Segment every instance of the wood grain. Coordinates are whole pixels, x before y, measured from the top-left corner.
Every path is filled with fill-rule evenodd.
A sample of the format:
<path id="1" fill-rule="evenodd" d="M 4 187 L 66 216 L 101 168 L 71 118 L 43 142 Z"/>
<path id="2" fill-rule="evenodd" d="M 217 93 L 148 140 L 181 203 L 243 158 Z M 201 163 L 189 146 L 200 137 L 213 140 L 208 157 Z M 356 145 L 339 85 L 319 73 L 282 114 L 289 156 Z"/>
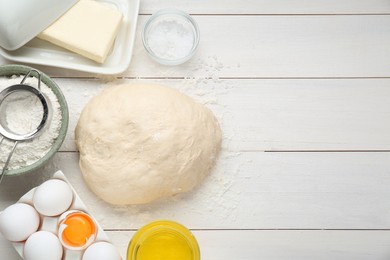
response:
<path id="1" fill-rule="evenodd" d="M 201 14 L 363 14 L 372 13 L 370 14 L 390 13 L 390 3 L 385 0 L 291 0 L 287 1 L 281 0 L 274 0 L 270 1 L 264 0 L 247 0 L 244 2 L 236 0 L 217 0 L 211 1 L 203 0 L 199 0 L 195 2 L 187 1 L 168 0 L 163 2 L 158 0 L 150 0 L 148 1 L 141 1 L 141 13 L 152 13 L 162 8 L 173 7 L 184 10 L 190 13 Z"/>
<path id="2" fill-rule="evenodd" d="M 97 220 L 107 231 L 113 242 L 124 256 L 129 242 L 136 229 L 153 220 L 162 218 L 175 220 L 192 229 L 200 244 L 203 260 L 246 260 L 269 259 L 384 260 L 390 258 L 390 204 L 388 200 L 390 181 L 390 3 L 386 0 L 260 0 L 238 1 L 143 0 L 141 7 L 132 62 L 128 70 L 121 75 L 105 76 L 55 68 L 32 65 L 53 77 L 65 94 L 70 110 L 70 123 L 67 137 L 59 153 L 43 168 L 27 176 L 6 177 L 0 188 L 0 210 L 11 204 L 27 191 L 48 179 L 57 169 L 63 171 Z M 157 83 L 173 87 L 189 95 L 211 109 L 220 121 L 224 136 L 222 153 L 211 175 L 193 191 L 147 205 L 120 207 L 111 206 L 98 199 L 88 188 L 83 180 L 78 164 L 78 155 L 74 142 L 74 129 L 82 109 L 89 100 L 104 88 L 123 83 Z M 141 41 L 142 28 L 152 13 L 165 7 L 175 7 L 191 13 L 198 23 L 201 31 L 201 41 L 198 51 L 192 60 L 180 66 L 172 67 L 158 65 L 147 56 Z M 9 243 L 0 236 L 0 259 L 9 260 L 20 259 Z M 14 63 L 0 57 L 0 64 Z"/>
<path id="3" fill-rule="evenodd" d="M 82 178 L 78 164 L 78 153 L 61 152 L 44 170 L 26 177 L 6 178 L 0 191 L 0 207 L 4 208 L 14 202 L 26 191 L 39 184 L 58 169 L 62 170 L 87 206 L 103 228 L 112 230 L 135 229 L 151 221 L 158 219 L 169 219 L 178 221 L 192 229 L 390 229 L 390 202 L 382 198 L 390 197 L 390 153 L 263 153 L 259 152 L 233 153 L 223 150 L 216 167 L 208 178 L 193 191 L 149 204 L 124 207 L 111 206 L 98 199 L 88 188 Z"/>
<path id="4" fill-rule="evenodd" d="M 149 16 L 140 16 L 137 29 L 137 33 L 132 62 L 127 72 L 120 76 L 138 78 L 163 78 L 199 76 L 210 76 L 210 70 L 218 70 L 213 76 L 221 78 L 290 78 L 379 77 L 390 77 L 390 15 L 348 16 L 227 16 L 194 16 L 199 25 L 201 33 L 201 38 L 198 52 L 190 61 L 183 65 L 174 67 L 159 65 L 148 57 L 142 45 L 141 31 Z M 35 66 L 53 77 L 102 77 L 97 75 L 47 67 Z"/>
<path id="5" fill-rule="evenodd" d="M 343 260 L 347 259 L 362 260 L 372 259 L 383 260 L 389 259 L 390 255 L 390 240 L 389 231 L 255 231 L 241 231 L 237 230 L 233 231 L 202 231 L 194 230 L 193 233 L 197 239 L 201 250 L 202 259 L 207 260 L 233 259 L 248 260 L 260 259 L 275 260 L 289 260 L 293 259 L 308 260 L 316 259 L 323 260 Z M 127 246 L 135 231 L 120 231 L 115 232 L 109 231 L 108 234 L 122 255 L 126 256 Z M 7 241 L 0 237 L 0 253 L 3 259 L 11 260 L 20 258 Z"/>
<path id="6" fill-rule="evenodd" d="M 207 260 L 235 259 L 246 260 L 262 259 L 273 260 L 292 260 L 290 259 L 309 260 L 315 259 L 322 260 L 343 260 L 347 259 L 362 260 L 373 259 L 382 260 L 386 260 L 390 258 L 390 237 L 388 231 L 237 231 L 197 231 L 192 231 L 200 244 L 202 259 Z M 123 255 L 126 255 L 127 242 L 134 232 L 108 232 L 114 241 L 121 250 Z"/>
<path id="7" fill-rule="evenodd" d="M 116 84 L 149 83 L 157 83 L 175 88 L 190 96 L 209 107 L 217 117 L 220 122 L 224 138 L 224 147 L 232 151 L 324 151 L 334 150 L 343 151 L 385 151 L 390 150 L 390 121 L 385 119 L 390 118 L 390 79 L 331 79 L 315 80 L 311 79 L 289 80 L 236 80 L 219 80 L 198 78 L 172 80 L 160 79 L 159 80 L 123 79 L 106 82 L 102 80 L 78 79 L 54 79 L 63 91 L 68 101 L 71 115 L 67 137 L 61 151 L 76 151 L 74 140 L 74 131 L 81 111 L 90 98 L 98 94 L 102 89 Z"/>

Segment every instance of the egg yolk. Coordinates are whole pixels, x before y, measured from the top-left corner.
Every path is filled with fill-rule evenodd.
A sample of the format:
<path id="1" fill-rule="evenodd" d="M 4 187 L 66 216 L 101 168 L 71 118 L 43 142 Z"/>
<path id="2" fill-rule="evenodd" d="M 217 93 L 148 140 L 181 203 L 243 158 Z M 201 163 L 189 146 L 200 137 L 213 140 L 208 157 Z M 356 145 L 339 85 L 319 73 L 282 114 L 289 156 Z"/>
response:
<path id="1" fill-rule="evenodd" d="M 72 213 L 66 218 L 62 224 L 66 225 L 66 228 L 63 230 L 62 237 L 63 242 L 69 246 L 74 247 L 80 247 L 85 245 L 88 241 L 90 237 L 96 234 L 96 228 L 95 224 L 91 218 L 91 217 L 85 214 L 81 213 Z"/>

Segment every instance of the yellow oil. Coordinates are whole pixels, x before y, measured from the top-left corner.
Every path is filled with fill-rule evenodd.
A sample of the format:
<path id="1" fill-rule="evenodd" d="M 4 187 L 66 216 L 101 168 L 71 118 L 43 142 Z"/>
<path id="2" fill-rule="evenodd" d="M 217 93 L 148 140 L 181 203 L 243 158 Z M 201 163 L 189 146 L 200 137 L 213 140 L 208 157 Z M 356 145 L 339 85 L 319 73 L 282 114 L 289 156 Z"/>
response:
<path id="1" fill-rule="evenodd" d="M 192 252 L 187 242 L 183 239 L 174 234 L 172 234 L 169 232 L 161 232 L 145 239 L 139 246 L 137 253 L 137 260 L 192 260 L 193 256 Z"/>
<path id="2" fill-rule="evenodd" d="M 139 230 L 133 238 L 130 244 L 127 259 L 130 260 L 199 260 L 199 249 L 195 239 L 188 229 L 175 222 L 169 221 L 158 221 L 149 224 Z"/>

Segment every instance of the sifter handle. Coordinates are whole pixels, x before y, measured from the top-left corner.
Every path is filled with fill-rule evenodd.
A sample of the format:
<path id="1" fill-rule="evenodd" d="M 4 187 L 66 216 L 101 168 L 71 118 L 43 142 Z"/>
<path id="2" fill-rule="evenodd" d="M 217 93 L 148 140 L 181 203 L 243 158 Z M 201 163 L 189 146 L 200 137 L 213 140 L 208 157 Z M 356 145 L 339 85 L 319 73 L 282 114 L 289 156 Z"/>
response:
<path id="1" fill-rule="evenodd" d="M 18 141 L 15 141 L 12 149 L 7 159 L 1 172 L 0 179 L 0 185 L 5 175 L 5 173 L 11 158 L 13 154 L 18 143 Z M 4 138 L 2 138 L 0 142 L 1 145 L 1 141 L 2 142 Z"/>
<path id="2" fill-rule="evenodd" d="M 38 71 L 34 69 L 29 70 L 31 71 L 27 71 L 29 72 L 25 75 L 20 84 L 24 84 L 24 83 L 27 78 L 32 72 L 36 72 L 38 76 L 38 90 L 42 90 L 40 89 L 41 79 L 41 73 Z"/>

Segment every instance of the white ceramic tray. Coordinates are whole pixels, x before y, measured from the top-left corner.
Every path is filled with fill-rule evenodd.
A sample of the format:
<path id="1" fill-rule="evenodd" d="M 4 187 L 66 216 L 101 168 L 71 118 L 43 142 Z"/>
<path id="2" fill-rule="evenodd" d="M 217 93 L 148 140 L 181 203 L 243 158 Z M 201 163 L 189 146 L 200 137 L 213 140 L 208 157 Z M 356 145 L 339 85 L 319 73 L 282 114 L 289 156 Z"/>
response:
<path id="1" fill-rule="evenodd" d="M 87 208 L 75 191 L 62 172 L 58 171 L 53 175 L 52 179 L 59 179 L 65 181 L 69 185 L 72 190 L 74 195 L 72 203 L 70 207 L 67 211 L 74 210 L 79 210 L 84 212 L 91 216 L 94 220 L 96 224 L 97 228 L 97 233 L 95 241 L 103 241 L 110 242 L 110 241 L 104 231 L 94 217 L 89 213 Z M 41 216 L 41 224 L 39 230 L 49 231 L 56 234 L 58 229 L 58 217 L 49 217 Z M 68 250 L 64 248 L 64 255 L 62 260 L 81 260 L 84 251 Z M 27 203 L 25 204 L 33 205 L 33 196 L 36 188 L 34 188 L 28 192 L 20 198 L 18 202 Z M 23 258 L 23 252 L 24 242 L 13 242 L 12 244 L 21 257 Z"/>
<path id="2" fill-rule="evenodd" d="M 7 59 L 12 61 L 50 66 L 101 74 L 118 74 L 124 71 L 129 67 L 132 55 L 139 9 L 140 0 L 95 0 L 113 6 L 122 12 L 123 16 L 123 20 L 111 53 L 103 64 L 100 64 L 45 41 L 35 38 L 22 47 L 14 51 L 10 51 L 0 48 L 0 54 Z"/>

